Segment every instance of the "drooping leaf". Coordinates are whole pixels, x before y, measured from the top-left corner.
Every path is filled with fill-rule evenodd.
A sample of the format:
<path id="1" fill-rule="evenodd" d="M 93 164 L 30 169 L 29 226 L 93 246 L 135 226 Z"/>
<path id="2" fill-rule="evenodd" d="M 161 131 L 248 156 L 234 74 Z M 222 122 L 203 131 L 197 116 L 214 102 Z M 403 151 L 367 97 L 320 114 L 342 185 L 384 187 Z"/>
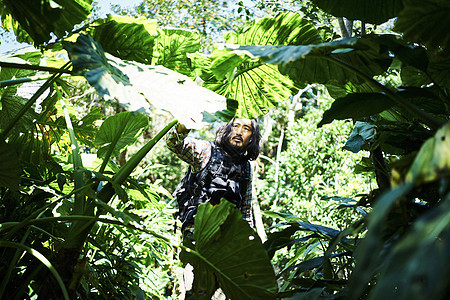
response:
<path id="1" fill-rule="evenodd" d="M 73 63 L 75 74 L 84 75 L 91 85 L 95 87 L 98 93 L 107 100 L 116 100 L 128 110 L 149 114 L 151 105 L 169 112 L 178 120 L 190 128 L 199 128 L 204 125 L 204 111 L 212 115 L 226 111 L 226 98 L 198 85 L 188 77 L 161 66 L 151 66 L 133 62 L 128 62 L 112 56 L 105 54 L 100 46 L 88 36 L 80 36 L 76 44 L 67 44 L 66 48 Z"/>
<path id="2" fill-rule="evenodd" d="M 376 114 L 394 106 L 395 103 L 383 94 L 379 93 L 355 93 L 353 94 L 349 94 L 345 97 L 336 99 L 333 103 L 330 109 L 325 111 L 322 119 L 318 125 L 319 128 L 324 125 L 330 123 L 334 120 L 341 120 L 351 118 L 356 120 Z"/>
<path id="3" fill-rule="evenodd" d="M 443 176 L 448 176 L 450 173 L 450 123 L 447 123 L 436 132 L 435 136 L 426 141 L 421 148 L 414 161 L 406 177 L 407 182 L 419 183 L 428 182 L 439 179 Z"/>
<path id="4" fill-rule="evenodd" d="M 403 0 L 312 0 L 315 4 L 325 11 L 337 17 L 345 17 L 350 20 L 360 20 L 367 23 L 380 24 L 392 18 L 396 17 L 403 8 Z"/>
<path id="5" fill-rule="evenodd" d="M 376 93 L 378 90 L 370 84 L 366 83 L 360 84 L 353 84 L 352 82 L 348 82 L 344 85 L 334 84 L 331 82 L 325 85 L 331 97 L 335 99 L 345 97 L 347 94 L 352 93 Z"/>
<path id="6" fill-rule="evenodd" d="M 73 30 L 74 26 L 86 20 L 92 9 L 92 0 L 44 0 L 40 1 L 30 0 L 17 1 L 11 0 L 4 0 L 0 12 L 2 21 L 2 27 L 6 30 L 10 30 L 11 26 L 16 34 L 18 42 L 23 42 L 34 43 L 38 45 L 48 42 L 51 38 L 51 34 L 55 34 L 59 38 L 64 36 Z"/>
<path id="7" fill-rule="evenodd" d="M 368 36 L 358 39 L 356 38 L 346 39 L 325 43 L 302 46 L 241 46 L 233 52 L 238 53 L 245 54 L 255 59 L 258 59 L 265 63 L 278 65 L 281 72 L 287 75 L 297 83 L 324 83 L 334 82 L 342 85 L 349 81 L 356 85 L 365 82 L 354 70 L 350 70 L 341 63 L 343 63 L 354 68 L 368 76 L 372 76 L 382 74 L 390 66 L 391 60 L 386 51 L 382 51 L 381 46 L 377 41 L 376 37 L 372 36 Z"/>
<path id="8" fill-rule="evenodd" d="M 106 19 L 97 21 L 92 30 L 93 37 L 102 47 L 104 51 L 109 53 L 124 60 L 133 60 L 142 63 L 147 64 L 151 63 L 154 51 L 155 38 L 157 37 L 158 33 L 156 29 L 156 20 L 141 19 L 137 19 L 129 17 L 119 16 L 110 16 Z"/>
<path id="9" fill-rule="evenodd" d="M 272 266 L 259 238 L 242 218 L 240 213 L 229 201 L 223 200 L 219 205 L 213 206 L 208 203 L 199 206 L 195 221 L 194 235 L 195 241 L 195 251 L 201 255 L 202 259 L 191 252 L 184 253 L 194 267 L 194 276 L 205 285 L 215 277 L 220 282 L 220 286 L 227 296 L 232 299 L 275 299 L 275 294 L 277 287 L 275 276 Z M 196 270 L 200 269 L 198 274 Z"/>
<path id="10" fill-rule="evenodd" d="M 18 189 L 20 181 L 21 181 L 20 176 L 20 171 L 21 171 L 19 162 L 17 154 L 12 146 L 0 140 L 0 160 L 2 162 L 0 166 L 0 186 L 9 188 L 14 191 Z"/>
<path id="11" fill-rule="evenodd" d="M 148 119 L 145 115 L 129 112 L 122 112 L 115 115 L 108 117 L 102 124 L 95 139 L 95 145 L 101 147 L 98 151 L 98 156 L 100 157 L 104 156 L 108 148 L 116 138 L 118 134 L 120 136 L 115 145 L 114 144 L 113 156 L 118 156 L 123 149 L 127 146 L 134 144 L 139 136 L 141 135 L 142 131 L 148 127 Z M 121 132 L 121 129 L 124 123 L 126 124 Z"/>
<path id="12" fill-rule="evenodd" d="M 376 126 L 363 122 L 357 121 L 354 128 L 352 133 L 343 148 L 352 152 L 357 153 L 361 150 L 361 148 L 369 142 L 373 141 L 376 131 Z"/>
<path id="13" fill-rule="evenodd" d="M 416 42 L 423 43 L 432 49 L 437 49 L 441 48 L 445 51 L 450 49 L 450 33 L 448 29 L 450 26 L 450 20 L 448 16 L 450 13 L 450 2 L 443 0 L 403 0 L 404 8 L 399 14 L 394 27 L 394 30 L 403 33 L 405 38 L 412 42 Z"/>

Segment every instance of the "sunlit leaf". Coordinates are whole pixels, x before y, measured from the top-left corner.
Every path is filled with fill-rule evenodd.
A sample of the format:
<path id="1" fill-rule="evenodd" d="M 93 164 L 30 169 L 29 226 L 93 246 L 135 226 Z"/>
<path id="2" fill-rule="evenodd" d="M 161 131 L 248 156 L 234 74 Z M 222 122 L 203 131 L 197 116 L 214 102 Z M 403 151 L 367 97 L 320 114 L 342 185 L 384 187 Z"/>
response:
<path id="1" fill-rule="evenodd" d="M 151 106 L 168 111 L 178 120 L 190 128 L 199 128 L 204 125 L 204 112 L 212 114 L 226 110 L 226 98 L 198 85 L 188 77 L 164 67 L 146 65 L 135 62 L 128 62 L 104 53 L 101 47 L 88 36 L 80 36 L 76 44 L 67 44 L 66 48 L 73 63 L 75 74 L 84 75 L 91 85 L 95 87 L 98 93 L 107 100 L 116 100 L 128 110 L 149 114 Z"/>
<path id="2" fill-rule="evenodd" d="M 151 63 L 155 65 L 160 65 L 185 75 L 190 75 L 192 71 L 191 70 L 189 60 L 187 56 L 188 53 L 196 53 L 200 48 L 200 35 L 196 32 L 180 29 L 158 29 L 159 34 L 155 41 L 155 52 Z"/>
<path id="3" fill-rule="evenodd" d="M 155 40 L 158 34 L 156 28 L 156 20 L 140 19 L 122 16 L 110 16 L 106 19 L 97 21 L 91 30 L 93 37 L 102 47 L 104 51 L 109 53 L 124 60 L 133 60 L 140 63 L 149 64 L 151 63 L 153 55 Z"/>
<path id="4" fill-rule="evenodd" d="M 406 181 L 418 183 L 428 182 L 439 179 L 443 176 L 448 176 L 450 173 L 450 124 L 449 122 L 436 132 L 435 136 L 427 140 L 423 145 L 416 157 L 406 177 Z"/>
<path id="5" fill-rule="evenodd" d="M 100 157 L 104 156 L 107 150 L 114 140 L 119 136 L 119 138 L 114 146 L 114 149 L 112 155 L 117 157 L 121 151 L 127 146 L 134 144 L 139 136 L 143 133 L 141 132 L 148 127 L 148 119 L 145 115 L 129 112 L 122 112 L 115 115 L 108 117 L 102 124 L 95 139 L 95 145 L 102 147 L 98 151 L 98 156 Z M 120 130 L 125 123 L 125 126 L 122 131 Z"/>
<path id="6" fill-rule="evenodd" d="M 368 36 L 360 39 L 355 38 L 339 40 L 327 43 L 305 45 L 295 46 L 291 45 L 285 46 L 241 46 L 234 51 L 235 53 L 244 54 L 254 59 L 258 59 L 264 63 L 278 65 L 281 72 L 287 75 L 296 82 L 301 83 L 335 83 L 344 84 L 350 80 L 354 84 L 360 84 L 365 81 L 354 71 L 342 65 L 342 62 L 355 68 L 366 75 L 371 76 L 381 74 L 387 70 L 391 62 L 387 52 L 381 51 L 381 47 L 374 36 Z M 355 51 L 335 51 L 340 49 L 352 49 Z"/>
<path id="7" fill-rule="evenodd" d="M 290 79 L 280 73 L 276 66 L 262 64 L 261 62 L 247 58 L 241 58 L 236 55 L 221 51 L 215 51 L 211 57 L 211 70 L 218 78 L 208 78 L 202 77 L 207 87 L 228 98 L 236 100 L 239 104 L 237 116 L 248 118 L 255 118 L 265 114 L 278 103 L 285 100 L 297 92 L 298 88 Z M 318 31 L 308 21 L 293 13 L 278 14 L 275 18 L 267 17 L 256 21 L 238 33 L 229 34 L 226 38 L 226 44 L 247 45 L 299 45 L 313 43 L 319 43 L 321 39 Z"/>

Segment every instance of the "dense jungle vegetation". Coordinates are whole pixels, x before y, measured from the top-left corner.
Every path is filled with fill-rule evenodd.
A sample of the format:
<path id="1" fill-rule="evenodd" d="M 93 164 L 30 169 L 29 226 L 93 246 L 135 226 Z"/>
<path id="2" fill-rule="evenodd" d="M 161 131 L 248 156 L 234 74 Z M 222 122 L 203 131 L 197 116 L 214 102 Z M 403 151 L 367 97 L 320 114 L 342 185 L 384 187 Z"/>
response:
<path id="1" fill-rule="evenodd" d="M 184 1 L 144 0 L 132 10 L 114 6 L 114 14 L 101 19 L 95 0 L 0 0 L 1 28 L 14 33 L 17 41 L 31 45 L 0 54 L 0 299 L 180 299 L 183 263 L 192 263 L 196 275 L 194 285 L 200 299 L 210 299 L 216 280 L 229 299 L 445 299 L 450 292 L 450 94 L 450 2 L 445 0 L 398 0 Z M 200 206 L 195 223 L 195 245 L 182 245 L 175 221 L 176 203 L 171 194 L 187 169 L 164 145 L 164 135 L 177 121 L 186 122 L 195 117 L 204 123 L 192 134 L 211 140 L 219 123 L 234 117 L 257 118 L 262 127 L 263 151 L 253 166 L 255 230 L 249 227 L 229 202 Z"/>

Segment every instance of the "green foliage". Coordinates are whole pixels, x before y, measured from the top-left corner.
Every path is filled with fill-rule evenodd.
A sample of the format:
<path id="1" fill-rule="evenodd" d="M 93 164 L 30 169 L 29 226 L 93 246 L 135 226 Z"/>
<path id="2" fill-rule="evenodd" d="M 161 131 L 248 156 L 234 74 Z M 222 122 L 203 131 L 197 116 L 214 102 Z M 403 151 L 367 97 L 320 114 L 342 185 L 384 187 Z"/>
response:
<path id="1" fill-rule="evenodd" d="M 195 244 L 189 245 L 193 249 L 188 248 L 180 254 L 183 261 L 191 263 L 194 268 L 194 294 L 199 296 L 204 294 L 203 299 L 210 299 L 214 290 L 216 280 L 227 297 L 235 299 L 275 299 L 277 285 L 272 266 L 259 238 L 242 217 L 240 213 L 230 201 L 222 200 L 220 204 L 213 206 L 208 203 L 199 206 L 195 220 L 194 235 Z"/>
<path id="2" fill-rule="evenodd" d="M 13 29 L 17 37 L 19 42 L 24 42 L 33 43 L 39 45 L 50 41 L 52 32 L 59 38 L 66 36 L 66 33 L 72 31 L 75 25 L 82 23 L 88 16 L 92 9 L 92 0 L 58 0 L 54 1 L 50 0 L 40 1 L 28 0 L 20 2 L 7 0 L 2 0 L 2 8 L 0 12 L 2 21 L 2 27 L 6 30 Z"/>
<path id="3" fill-rule="evenodd" d="M 102 124 L 97 134 L 94 144 L 99 147 L 97 154 L 100 157 L 105 156 L 107 149 L 111 148 L 111 144 L 114 143 L 112 153 L 113 156 L 117 157 L 124 148 L 135 143 L 137 139 L 142 133 L 148 126 L 148 118 L 143 115 L 130 112 L 122 112 L 106 119 Z"/>
<path id="4" fill-rule="evenodd" d="M 448 293 L 449 197 L 449 106 L 448 5 L 442 1 L 315 1 L 326 13 L 377 24 L 396 17 L 394 29 L 403 35 L 371 34 L 337 41 L 334 28 L 316 28 L 311 24 L 322 24 L 314 18 L 325 13 L 310 5 L 295 10 L 305 12 L 307 19 L 291 12 L 260 19 L 241 31 L 226 36 L 226 42 L 238 44 L 233 51 L 217 49 L 209 55 L 198 53 L 202 46 L 198 34 L 182 30 L 158 29 L 154 22 L 111 17 L 72 31 L 74 25 L 84 22 L 91 8 L 90 1 L 28 1 L 24 3 L 4 0 L 0 11 L 3 27 L 13 28 L 19 40 L 42 46 L 55 34 L 54 52 L 18 54 L 1 60 L 0 157 L 8 161 L 0 170 L 0 275 L 0 298 L 61 298 L 63 294 L 55 283 L 62 281 L 71 297 L 99 298 L 148 297 L 177 297 L 175 278 L 178 263 L 172 260 L 174 247 L 183 247 L 185 258 L 207 276 L 197 276 L 195 285 L 210 294 L 219 280 L 226 294 L 236 298 L 247 296 L 269 297 L 372 299 L 396 297 L 400 299 L 443 298 Z M 168 192 L 155 185 L 146 187 L 131 177 L 147 154 L 174 123 L 169 123 L 119 168 L 108 162 L 134 140 L 140 129 L 133 130 L 130 141 L 126 135 L 130 120 L 122 114 L 105 121 L 102 130 L 93 124 L 104 117 L 97 108 L 82 117 L 71 112 L 69 101 L 73 88 L 64 80 L 75 81 L 73 75 L 82 75 L 108 100 L 115 99 L 131 111 L 143 110 L 152 115 L 149 102 L 163 104 L 168 111 L 184 110 L 186 102 L 198 112 L 206 110 L 207 102 L 196 105 L 197 91 L 202 91 L 207 99 L 217 95 L 195 85 L 191 80 L 198 76 L 206 87 L 218 93 L 221 105 L 227 104 L 225 98 L 238 101 L 237 116 L 260 117 L 274 107 L 279 107 L 302 86 L 312 83 L 326 84 L 330 94 L 337 101 L 316 106 L 313 97 L 321 103 L 324 95 L 302 91 L 299 102 L 278 113 L 277 156 L 273 159 L 274 137 L 264 154 L 274 165 L 266 165 L 258 195 L 264 207 L 273 209 L 265 217 L 269 235 L 265 246 L 277 269 L 280 292 L 276 295 L 276 281 L 266 253 L 253 232 L 230 206 L 202 207 L 196 220 L 194 251 L 171 239 L 173 221 Z M 219 9 L 215 2 L 197 2 L 162 1 L 154 4 L 173 10 L 169 19 L 185 8 L 194 15 L 185 14 L 179 24 L 192 17 L 204 38 L 213 29 L 206 24 Z M 73 69 L 53 58 L 46 61 L 56 67 L 39 66 L 45 56 L 57 56 L 62 36 L 73 42 L 66 43 Z M 81 152 L 88 147 L 95 154 L 109 153 L 92 167 L 83 163 Z M 355 175 L 355 162 L 362 159 L 358 171 L 373 172 L 378 187 L 368 190 L 368 175 Z M 25 96 L 21 93 L 24 83 L 45 79 L 44 83 Z M 241 3 L 239 12 L 251 17 L 252 13 Z M 100 150 L 92 141 L 96 138 L 109 149 Z M 348 142 L 341 133 L 350 135 L 352 122 L 358 121 Z M 182 111 L 180 120 L 192 118 L 191 112 Z M 146 2 L 138 8 L 143 12 L 154 3 Z M 230 117 L 236 108 L 228 106 L 225 116 Z M 341 153 L 343 145 L 356 153 Z M 266 5 L 286 11 L 282 4 Z M 240 265 L 248 267 L 248 272 L 241 273 Z M 312 106 L 307 109 L 294 109 L 299 105 Z M 171 158 L 161 161 L 170 165 Z M 168 198 L 157 198 L 158 192 Z"/>
<path id="5" fill-rule="evenodd" d="M 307 108 L 303 118 L 299 119 L 287 129 L 286 140 L 286 146 L 280 157 L 278 167 L 280 171 L 276 179 L 276 165 L 270 165 L 267 170 L 267 174 L 264 178 L 264 186 L 261 192 L 262 204 L 270 206 L 274 209 L 291 212 L 306 221 L 313 223 L 319 222 L 327 226 L 338 226 L 343 229 L 350 221 L 338 216 L 344 212 L 335 209 L 338 203 L 331 200 L 331 196 L 353 197 L 355 195 L 368 192 L 370 179 L 366 176 L 355 174 L 353 170 L 355 163 L 363 156 L 360 154 L 354 155 L 342 149 L 351 130 L 352 123 L 341 121 L 318 128 L 316 126 L 320 119 L 323 111 L 329 101 L 324 96 L 320 96 L 322 104 L 317 108 L 311 107 Z M 278 189 L 274 183 L 279 180 Z M 276 197 L 279 203 L 273 202 Z M 347 218 L 351 217 L 346 213 Z"/>

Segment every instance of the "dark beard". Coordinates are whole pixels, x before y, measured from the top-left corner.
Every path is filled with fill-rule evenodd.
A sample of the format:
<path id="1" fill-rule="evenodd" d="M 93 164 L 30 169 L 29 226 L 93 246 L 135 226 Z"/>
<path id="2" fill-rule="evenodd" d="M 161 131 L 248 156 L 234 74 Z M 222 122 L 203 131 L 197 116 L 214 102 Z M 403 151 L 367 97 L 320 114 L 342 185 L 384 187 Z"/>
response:
<path id="1" fill-rule="evenodd" d="M 246 161 L 247 159 L 246 154 L 245 156 L 246 148 L 242 146 L 237 146 L 233 145 L 228 142 L 226 142 L 224 148 L 225 152 L 229 155 L 230 155 L 234 163 L 242 163 Z"/>

